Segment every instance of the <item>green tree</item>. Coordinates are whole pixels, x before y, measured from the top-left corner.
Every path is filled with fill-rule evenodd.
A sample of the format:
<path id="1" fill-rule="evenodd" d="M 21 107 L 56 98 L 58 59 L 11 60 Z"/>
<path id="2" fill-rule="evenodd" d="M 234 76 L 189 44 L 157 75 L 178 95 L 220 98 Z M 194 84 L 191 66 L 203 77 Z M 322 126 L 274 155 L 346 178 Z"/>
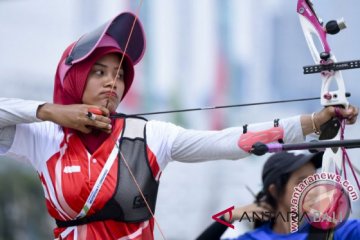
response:
<path id="1" fill-rule="evenodd" d="M 24 240 L 53 239 L 52 229 L 54 224 L 54 222 L 47 214 L 43 192 L 41 184 L 37 176 L 34 171 L 27 167 L 23 167 L 21 163 L 15 162 L 0 158 L 0 240 Z"/>

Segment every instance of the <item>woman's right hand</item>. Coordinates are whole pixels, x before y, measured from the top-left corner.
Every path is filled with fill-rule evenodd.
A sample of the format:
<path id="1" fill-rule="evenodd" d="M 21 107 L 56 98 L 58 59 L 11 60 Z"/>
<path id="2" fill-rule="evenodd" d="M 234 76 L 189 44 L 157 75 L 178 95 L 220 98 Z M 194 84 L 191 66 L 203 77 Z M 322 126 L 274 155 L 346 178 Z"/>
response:
<path id="1" fill-rule="evenodd" d="M 82 104 L 63 105 L 46 103 L 38 107 L 37 114 L 37 118 L 38 118 L 44 121 L 51 121 L 63 127 L 70 128 L 77 130 L 84 133 L 89 133 L 95 128 L 110 134 L 112 128 L 111 123 L 109 116 L 109 110 L 104 107 Z M 94 121 L 87 116 L 90 108 L 99 109 L 102 113 L 102 115 L 93 114 L 95 117 Z"/>
<path id="2" fill-rule="evenodd" d="M 228 213 L 225 214 L 224 217 L 227 222 L 234 222 L 234 221 L 242 219 L 242 218 L 254 220 L 253 217 L 255 213 L 260 217 L 265 220 L 269 220 L 270 219 L 270 215 L 273 211 L 270 205 L 264 202 L 259 202 L 261 203 L 254 203 L 244 206 L 240 207 L 236 207 L 232 212 L 232 217 L 230 220 L 230 214 Z M 246 214 L 245 216 L 244 218 L 244 214 Z"/>

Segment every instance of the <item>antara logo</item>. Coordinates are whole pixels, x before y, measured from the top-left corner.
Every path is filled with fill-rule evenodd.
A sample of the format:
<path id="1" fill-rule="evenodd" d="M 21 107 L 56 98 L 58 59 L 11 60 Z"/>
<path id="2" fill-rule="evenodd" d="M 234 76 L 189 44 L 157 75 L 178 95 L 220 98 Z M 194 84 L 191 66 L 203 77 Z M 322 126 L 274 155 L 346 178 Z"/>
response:
<path id="1" fill-rule="evenodd" d="M 231 228 L 234 229 L 234 225 L 233 225 L 228 222 L 227 222 L 220 218 L 222 216 L 228 212 L 229 212 L 230 217 L 229 220 L 230 222 L 232 218 L 232 210 L 234 210 L 234 206 L 230 207 L 212 216 L 212 220 L 213 219 L 218 222 Z"/>

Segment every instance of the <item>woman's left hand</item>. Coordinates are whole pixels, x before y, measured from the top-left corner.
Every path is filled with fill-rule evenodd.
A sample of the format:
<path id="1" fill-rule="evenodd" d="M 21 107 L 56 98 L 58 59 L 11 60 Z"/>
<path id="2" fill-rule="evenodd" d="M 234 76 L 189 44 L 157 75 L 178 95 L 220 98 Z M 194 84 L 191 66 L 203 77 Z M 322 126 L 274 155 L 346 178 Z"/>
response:
<path id="1" fill-rule="evenodd" d="M 342 116 L 346 121 L 347 124 L 353 124 L 356 122 L 358 114 L 358 108 L 354 106 L 350 105 L 348 105 L 350 106 L 346 109 L 338 107 L 330 106 L 323 109 L 319 112 L 316 113 L 316 126 L 320 126 L 332 118 L 337 116 L 338 115 Z"/>
<path id="2" fill-rule="evenodd" d="M 318 133 L 320 131 L 320 127 L 325 123 L 331 119 L 340 115 L 341 116 L 346 120 L 346 124 L 354 124 L 357 120 L 357 116 L 358 118 L 359 111 L 358 107 L 357 107 L 350 105 L 346 109 L 341 107 L 329 106 L 322 109 L 321 111 L 313 113 L 310 117 L 310 115 L 303 115 L 301 120 L 302 124 L 302 127 L 304 135 L 306 135 L 314 132 L 315 129 Z"/>

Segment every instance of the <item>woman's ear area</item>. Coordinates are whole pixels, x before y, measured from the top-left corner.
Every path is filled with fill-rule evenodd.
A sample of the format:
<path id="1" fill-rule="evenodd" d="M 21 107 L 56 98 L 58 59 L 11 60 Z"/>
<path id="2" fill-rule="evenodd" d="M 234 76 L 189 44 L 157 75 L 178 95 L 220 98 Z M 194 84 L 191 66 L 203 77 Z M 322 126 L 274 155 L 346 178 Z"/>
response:
<path id="1" fill-rule="evenodd" d="M 268 190 L 271 196 L 275 199 L 277 199 L 278 194 L 275 184 L 271 184 L 268 188 L 267 190 Z"/>

